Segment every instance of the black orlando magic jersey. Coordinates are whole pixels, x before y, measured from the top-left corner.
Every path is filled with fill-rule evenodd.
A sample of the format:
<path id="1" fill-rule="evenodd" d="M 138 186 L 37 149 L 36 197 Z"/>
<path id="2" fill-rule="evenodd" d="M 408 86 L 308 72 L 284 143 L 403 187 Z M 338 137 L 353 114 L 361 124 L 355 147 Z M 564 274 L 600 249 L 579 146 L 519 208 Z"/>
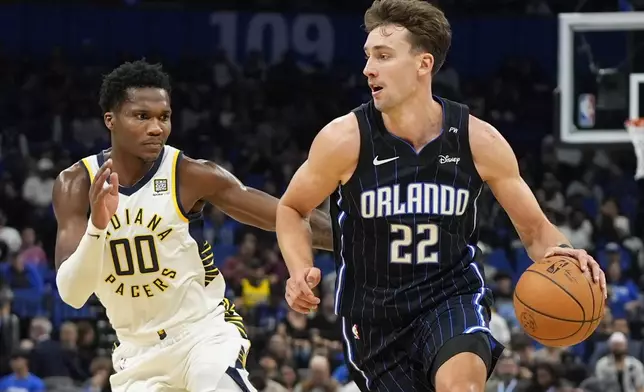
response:
<path id="1" fill-rule="evenodd" d="M 474 295 L 478 301 L 488 299 L 490 292 L 485 286 L 482 267 L 475 263 L 477 255 L 477 200 L 484 184 L 475 168 L 469 143 L 468 126 L 469 111 L 466 106 L 436 97 L 443 107 L 443 121 L 441 134 L 418 152 L 410 144 L 387 131 L 381 114 L 371 101 L 355 109 L 360 131 L 360 149 L 358 165 L 352 177 L 333 194 L 331 205 L 334 227 L 337 274 L 336 291 L 336 312 L 352 319 L 387 319 L 405 321 L 437 307 L 451 297 L 467 294 Z"/>

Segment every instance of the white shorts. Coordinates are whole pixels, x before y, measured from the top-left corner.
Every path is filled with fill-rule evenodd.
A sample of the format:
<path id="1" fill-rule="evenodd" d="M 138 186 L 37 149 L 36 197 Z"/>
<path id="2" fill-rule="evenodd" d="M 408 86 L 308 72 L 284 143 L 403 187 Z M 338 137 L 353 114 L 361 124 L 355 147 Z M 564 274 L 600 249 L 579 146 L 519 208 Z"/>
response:
<path id="1" fill-rule="evenodd" d="M 109 378 L 113 392 L 162 392 L 179 391 L 202 392 L 256 392 L 248 380 L 248 373 L 243 367 L 251 343 L 243 337 L 237 325 L 241 325 L 240 321 L 227 322 L 225 316 L 218 310 L 215 314 L 209 315 L 197 322 L 171 330 L 166 330 L 166 337 L 154 345 L 142 345 L 131 342 L 121 343 L 114 351 L 112 360 L 116 373 Z"/>

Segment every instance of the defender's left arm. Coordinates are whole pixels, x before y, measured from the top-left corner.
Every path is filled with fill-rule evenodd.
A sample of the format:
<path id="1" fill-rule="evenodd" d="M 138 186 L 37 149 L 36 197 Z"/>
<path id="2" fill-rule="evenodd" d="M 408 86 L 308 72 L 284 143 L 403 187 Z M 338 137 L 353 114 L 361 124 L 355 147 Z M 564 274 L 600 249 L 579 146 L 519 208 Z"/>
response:
<path id="1" fill-rule="evenodd" d="M 513 224 L 531 259 L 535 261 L 554 255 L 563 255 L 573 257 L 579 261 L 582 271 L 590 270 L 595 281 L 600 283 L 602 290 L 606 296 L 606 283 L 604 274 L 601 270 L 598 263 L 583 249 L 573 249 L 568 240 L 547 218 L 538 203 L 533 193 L 520 175 L 517 159 L 510 146 L 500 133 L 491 125 L 475 117 L 470 116 L 470 144 L 476 168 L 480 176 L 489 186 L 497 200 L 507 213 Z"/>
<path id="2" fill-rule="evenodd" d="M 194 160 L 184 156 L 182 164 L 186 165 L 182 171 L 187 172 L 189 176 L 202 190 L 200 198 L 211 203 L 227 215 L 240 222 L 249 225 L 268 231 L 276 231 L 276 213 L 279 199 L 259 190 L 247 187 L 229 171 L 212 162 L 204 160 Z M 313 237 L 313 248 L 328 250 L 333 250 L 333 238 L 330 218 L 329 214 L 320 210 L 315 210 L 310 217 Z"/>

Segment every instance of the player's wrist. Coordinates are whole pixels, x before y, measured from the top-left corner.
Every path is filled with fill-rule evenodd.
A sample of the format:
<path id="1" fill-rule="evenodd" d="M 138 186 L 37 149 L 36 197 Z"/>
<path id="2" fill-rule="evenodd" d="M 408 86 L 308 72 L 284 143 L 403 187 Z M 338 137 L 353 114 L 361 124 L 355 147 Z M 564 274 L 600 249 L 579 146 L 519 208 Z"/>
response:
<path id="1" fill-rule="evenodd" d="M 89 219 L 87 226 L 86 234 L 93 236 L 99 235 L 97 236 L 101 237 L 106 233 L 107 229 L 107 227 L 102 229 L 95 226 L 95 225 L 92 221 L 92 219 Z"/>

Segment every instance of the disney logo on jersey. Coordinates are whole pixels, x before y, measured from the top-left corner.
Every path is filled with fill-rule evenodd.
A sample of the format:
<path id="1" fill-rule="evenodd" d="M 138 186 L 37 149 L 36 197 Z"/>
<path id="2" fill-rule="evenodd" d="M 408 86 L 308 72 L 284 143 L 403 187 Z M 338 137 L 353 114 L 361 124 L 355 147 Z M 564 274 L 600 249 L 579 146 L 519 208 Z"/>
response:
<path id="1" fill-rule="evenodd" d="M 457 164 L 460 162 L 460 158 L 456 157 L 451 157 L 448 155 L 439 155 L 439 163 L 443 164 L 448 163 L 453 163 Z"/>
<path id="2" fill-rule="evenodd" d="M 149 298 L 164 291 L 170 287 L 168 281 L 176 278 L 177 273 L 174 269 L 162 268 L 159 264 L 159 252 L 157 246 L 163 246 L 164 241 L 173 234 L 173 229 L 163 225 L 164 218 L 157 213 L 146 213 L 142 207 L 135 210 L 125 209 L 113 215 L 108 228 L 106 246 L 106 257 L 111 257 L 115 271 L 104 278 L 104 282 L 113 286 L 116 294 L 133 298 Z M 128 233 L 123 237 L 119 237 L 119 231 Z M 141 275 L 148 276 L 141 282 Z M 130 229 L 136 229 L 135 235 Z"/>

